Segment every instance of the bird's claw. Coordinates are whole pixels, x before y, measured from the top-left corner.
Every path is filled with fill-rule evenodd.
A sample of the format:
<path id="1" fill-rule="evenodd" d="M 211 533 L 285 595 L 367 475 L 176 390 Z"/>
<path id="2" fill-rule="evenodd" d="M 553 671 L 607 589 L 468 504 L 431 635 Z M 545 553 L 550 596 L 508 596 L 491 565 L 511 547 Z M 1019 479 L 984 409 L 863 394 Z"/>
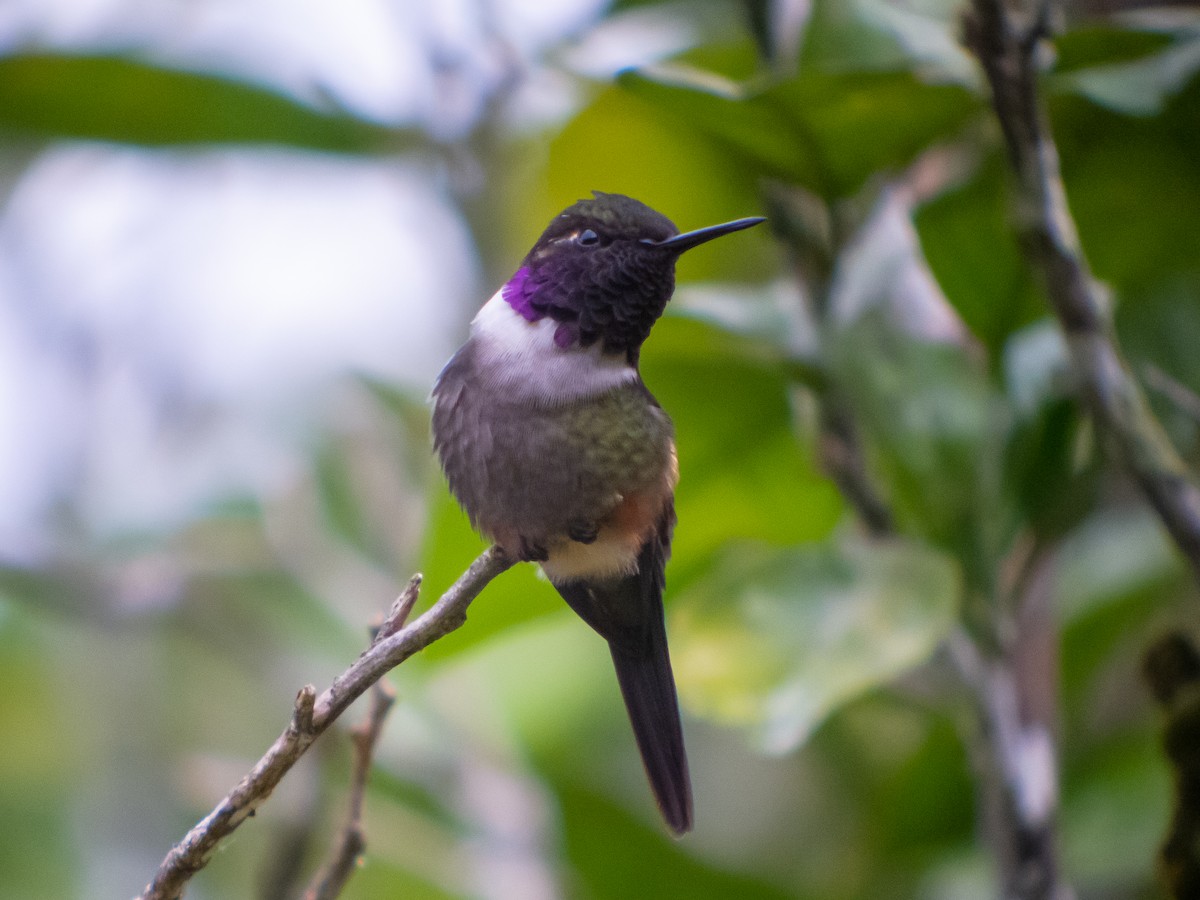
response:
<path id="1" fill-rule="evenodd" d="M 520 537 L 519 557 L 521 561 L 532 562 L 544 562 L 549 559 L 549 554 L 544 546 L 533 542 L 524 537 Z"/>
<path id="2" fill-rule="evenodd" d="M 599 526 L 597 523 L 588 521 L 575 521 L 570 524 L 567 531 L 568 537 L 573 541 L 584 544 L 592 544 L 597 540 L 599 532 Z"/>

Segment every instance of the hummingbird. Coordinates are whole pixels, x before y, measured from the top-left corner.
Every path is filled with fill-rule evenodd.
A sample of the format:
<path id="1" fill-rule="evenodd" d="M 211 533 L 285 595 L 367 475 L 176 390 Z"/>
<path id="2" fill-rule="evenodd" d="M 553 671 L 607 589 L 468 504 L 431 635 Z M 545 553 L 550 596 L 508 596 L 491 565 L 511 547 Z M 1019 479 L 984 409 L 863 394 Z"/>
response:
<path id="1" fill-rule="evenodd" d="M 630 197 L 595 191 L 554 217 L 510 279 L 485 303 L 471 322 L 469 338 L 440 372 L 432 392 L 434 445 L 451 490 L 476 529 L 514 559 L 538 563 L 553 586 L 582 620 L 606 640 L 648 780 L 666 824 L 677 836 L 691 830 L 693 819 L 692 793 L 664 621 L 665 569 L 676 519 L 673 500 L 679 470 L 672 423 L 638 372 L 641 347 L 673 294 L 677 259 L 690 248 L 765 221 L 755 216 L 683 233 L 663 214 Z"/>

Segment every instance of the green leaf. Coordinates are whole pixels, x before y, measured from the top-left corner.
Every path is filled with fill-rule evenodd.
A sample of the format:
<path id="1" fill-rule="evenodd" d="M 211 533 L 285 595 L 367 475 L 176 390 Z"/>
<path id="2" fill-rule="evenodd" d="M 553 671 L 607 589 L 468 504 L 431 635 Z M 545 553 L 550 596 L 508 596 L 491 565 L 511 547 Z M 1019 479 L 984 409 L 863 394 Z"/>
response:
<path id="1" fill-rule="evenodd" d="M 279 144 L 340 153 L 391 153 L 422 141 L 414 132 L 386 128 L 345 115 L 324 113 L 275 92 L 226 78 L 163 68 L 122 56 L 67 56 L 32 54 L 0 59 L 0 128 L 54 137 L 94 139 L 151 146 L 220 143 Z"/>
<path id="2" fill-rule="evenodd" d="M 960 589 L 958 570 L 948 558 L 921 545 L 897 541 L 777 549 L 755 544 L 735 544 L 720 556 L 705 578 L 697 579 L 672 609 L 672 640 L 676 674 L 684 702 L 694 713 L 749 729 L 766 750 L 785 753 L 801 745 L 824 718 L 847 701 L 924 661 L 953 626 Z"/>
<path id="3" fill-rule="evenodd" d="M 1171 35 L 1104 23 L 1089 23 L 1071 29 L 1056 38 L 1054 42 L 1055 57 L 1054 72 L 1059 73 L 1136 61 L 1162 51 L 1172 43 Z"/>
<path id="4" fill-rule="evenodd" d="M 977 67 L 958 39 L 961 4 L 958 0 L 925 0 L 901 4 L 886 0 L 816 0 L 805 37 L 801 66 L 838 70 L 871 70 L 920 69 L 942 81 L 948 80 L 972 86 L 978 81 Z"/>
<path id="5" fill-rule="evenodd" d="M 919 207 L 914 221 L 926 259 L 940 287 L 972 333 L 985 343 L 995 358 L 1010 334 L 1045 313 L 1045 304 L 1025 264 L 1009 221 L 1008 189 L 1004 160 L 997 155 L 988 160 L 967 182 Z"/>
<path id="6" fill-rule="evenodd" d="M 896 329 L 880 311 L 859 318 L 830 343 L 830 355 L 837 379 L 862 429 L 873 471 L 880 480 L 902 532 L 919 535 L 955 555 L 964 566 L 973 586 L 985 583 L 995 542 L 994 495 L 990 463 L 996 458 L 990 451 L 997 399 L 981 367 L 962 347 L 916 340 Z"/>
<path id="7" fill-rule="evenodd" d="M 1148 118 L 1122 115 L 1072 96 L 1058 96 L 1050 105 L 1068 196 L 1084 248 L 1098 278 L 1112 284 L 1123 303 L 1142 302 L 1147 292 L 1159 290 L 1178 273 L 1200 273 L 1200 229 L 1195 227 L 1196 209 L 1200 207 L 1200 171 L 1193 148 L 1200 146 L 1200 77 L 1194 78 L 1157 115 Z"/>
<path id="8" fill-rule="evenodd" d="M 1007 392 L 1014 414 L 1005 445 L 1003 484 L 1020 527 L 1031 526 L 1043 540 L 1058 538 L 1072 528 L 1091 507 L 1096 479 L 1095 455 L 1090 452 L 1090 424 L 1081 413 L 1074 391 L 1065 346 L 1056 322 L 1044 320 L 1014 335 L 1005 348 L 1004 366 Z"/>
<path id="9" fill-rule="evenodd" d="M 834 486 L 818 468 L 813 451 L 795 438 L 791 400 L 792 383 L 786 363 L 748 341 L 723 332 L 706 323 L 677 317 L 661 320 L 643 351 L 642 366 L 646 382 L 675 422 L 681 474 L 677 495 L 679 522 L 669 580 L 681 586 L 694 566 L 702 564 L 706 556 L 730 540 L 755 539 L 784 544 L 827 537 L 845 508 Z"/>
<path id="10" fill-rule="evenodd" d="M 1064 36 L 1057 42 L 1059 74 L 1051 79 L 1050 86 L 1056 90 L 1076 92 L 1109 109 L 1131 115 L 1152 115 L 1161 111 L 1169 99 L 1186 85 L 1200 68 L 1200 18 L 1186 13 L 1174 17 L 1150 13 L 1130 20 L 1130 27 L 1095 26 L 1078 29 Z"/>
<path id="11" fill-rule="evenodd" d="M 680 119 L 716 143 L 757 174 L 796 181 L 831 201 L 854 194 L 872 174 L 904 166 L 929 144 L 958 130 L 979 108 L 978 99 L 961 87 L 925 84 L 909 72 L 853 72 L 835 73 L 807 70 L 786 81 L 755 93 L 703 72 L 676 67 L 622 74 L 618 84 L 667 115 Z"/>

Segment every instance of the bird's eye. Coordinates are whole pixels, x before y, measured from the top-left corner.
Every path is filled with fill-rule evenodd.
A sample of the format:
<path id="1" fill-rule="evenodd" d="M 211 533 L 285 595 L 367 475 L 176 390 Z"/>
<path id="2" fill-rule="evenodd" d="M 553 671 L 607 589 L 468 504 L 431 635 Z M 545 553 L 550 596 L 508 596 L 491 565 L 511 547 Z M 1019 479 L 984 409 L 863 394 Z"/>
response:
<path id="1" fill-rule="evenodd" d="M 577 239 L 580 244 L 586 246 L 593 246 L 599 243 L 600 239 L 598 235 L 591 229 L 586 229 L 578 234 Z"/>

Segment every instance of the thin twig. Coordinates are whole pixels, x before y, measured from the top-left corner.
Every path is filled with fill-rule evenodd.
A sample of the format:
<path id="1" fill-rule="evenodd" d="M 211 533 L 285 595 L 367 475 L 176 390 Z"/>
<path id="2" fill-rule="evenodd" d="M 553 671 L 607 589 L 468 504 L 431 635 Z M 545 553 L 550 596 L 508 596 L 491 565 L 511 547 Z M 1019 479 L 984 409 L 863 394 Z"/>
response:
<path id="1" fill-rule="evenodd" d="M 1071 900 L 1075 892 L 1061 876 L 1056 821 L 1059 802 L 1058 771 L 1054 731 L 1058 685 L 1056 658 L 1057 636 L 1050 607 L 1051 557 L 1043 555 L 1021 580 L 1011 609 L 997 599 L 992 608 L 999 633 L 986 653 L 979 640 L 960 626 L 950 637 L 947 649 L 970 695 L 974 713 L 968 747 L 978 776 L 981 816 L 995 857 L 1004 900 Z"/>
<path id="2" fill-rule="evenodd" d="M 287 821 L 279 824 L 264 855 L 263 865 L 258 877 L 257 900 L 295 900 L 299 895 L 311 866 L 307 864 L 315 854 L 321 825 L 328 807 L 324 773 L 331 761 L 330 744 L 318 742 L 307 756 L 309 766 L 298 765 L 291 776 L 296 805 L 287 816 Z"/>
<path id="3" fill-rule="evenodd" d="M 378 681 L 371 690 L 371 707 L 366 719 L 350 732 L 355 754 L 345 822 L 329 858 L 313 878 L 303 900 L 333 900 L 338 897 L 355 870 L 359 859 L 367 847 L 362 818 L 366 788 L 375 747 L 382 732 L 384 722 L 394 702 L 395 693 L 385 681 Z"/>
<path id="4" fill-rule="evenodd" d="M 949 653 L 970 695 L 973 714 L 964 738 L 979 772 L 980 805 L 1006 900 L 1070 900 L 1074 894 L 1059 875 L 1056 816 L 1059 800 L 1055 736 L 1057 687 L 1056 642 L 1049 602 L 1048 553 L 1035 539 L 1015 540 L 996 575 L 994 588 L 986 597 L 969 592 L 962 614 L 971 626 L 961 625 L 948 640 Z M 853 410 L 837 383 L 835 373 L 815 391 L 820 408 L 820 447 L 822 463 L 873 539 L 887 540 L 898 529 L 886 497 L 873 480 Z M 830 312 L 829 275 L 845 248 L 832 236 L 827 246 L 805 223 L 820 220 L 805 197 L 776 192 L 777 205 L 801 213 L 781 217 L 775 228 L 797 249 L 798 274 L 808 289 L 817 319 L 823 320 Z M 911 178 L 924 174 L 914 167 Z"/>
<path id="5" fill-rule="evenodd" d="M 461 626 L 466 620 L 466 609 L 486 585 L 514 563 L 494 546 L 481 554 L 436 604 L 414 622 L 390 635 L 377 640 L 318 697 L 314 687 L 308 684 L 298 693 L 291 723 L 242 781 L 167 854 L 155 875 L 137 900 L 176 900 L 181 897 L 189 879 L 207 864 L 217 846 L 268 798 L 278 783 L 315 740 L 358 698 L 389 671 L 426 646 Z"/>
<path id="6" fill-rule="evenodd" d="M 844 497 L 859 515 L 871 538 L 885 538 L 894 535 L 894 524 L 890 508 L 877 490 L 868 473 L 864 450 L 855 422 L 847 407 L 836 398 L 833 391 L 826 391 L 820 402 L 821 426 L 819 450 L 822 462 Z"/>
<path id="7" fill-rule="evenodd" d="M 1148 387 L 1158 392 L 1177 409 L 1194 422 L 1200 424 L 1200 397 L 1195 392 L 1153 363 L 1147 363 L 1142 366 L 1142 375 Z"/>
<path id="8" fill-rule="evenodd" d="M 354 754 L 346 818 L 327 860 L 312 878 L 304 895 L 304 900 L 331 900 L 339 896 L 352 875 L 367 844 L 362 819 L 367 784 L 375 748 L 382 733 L 383 724 L 394 703 L 395 695 L 391 686 L 381 679 L 371 687 L 371 707 L 366 719 L 350 731 Z M 422 576 L 417 573 L 394 602 L 387 616 L 372 631 L 372 646 L 400 631 L 405 625 L 418 599 Z"/>
<path id="9" fill-rule="evenodd" d="M 1188 900 L 1200 895 L 1200 759 L 1196 754 L 1197 736 L 1200 732 L 1200 656 L 1191 638 L 1181 633 L 1172 633 L 1164 636 L 1148 649 L 1143 660 L 1143 675 L 1166 713 L 1162 739 L 1163 748 L 1173 770 L 1174 790 L 1174 809 L 1168 832 L 1159 852 L 1160 875 L 1172 900 Z"/>
<path id="10" fill-rule="evenodd" d="M 417 601 L 423 576 L 418 572 L 410 580 L 404 589 L 394 602 L 387 615 L 377 628 L 373 629 L 371 642 L 372 646 L 390 637 L 404 627 Z"/>
<path id="11" fill-rule="evenodd" d="M 964 20 L 964 38 L 980 61 L 991 88 L 993 106 L 1005 138 L 1015 178 L 1014 208 L 1017 228 L 1029 265 L 1041 276 L 1067 342 L 1075 378 L 1099 425 L 1108 435 L 1200 581 L 1200 486 L 1179 456 L 1152 411 L 1117 344 L 1102 291 L 1088 268 L 1067 203 L 1056 146 L 1044 119 L 1037 84 L 1036 49 L 1050 18 L 1046 0 L 1037 0 L 1030 25 L 1022 30 L 1005 0 L 972 0 L 971 10 Z"/>

